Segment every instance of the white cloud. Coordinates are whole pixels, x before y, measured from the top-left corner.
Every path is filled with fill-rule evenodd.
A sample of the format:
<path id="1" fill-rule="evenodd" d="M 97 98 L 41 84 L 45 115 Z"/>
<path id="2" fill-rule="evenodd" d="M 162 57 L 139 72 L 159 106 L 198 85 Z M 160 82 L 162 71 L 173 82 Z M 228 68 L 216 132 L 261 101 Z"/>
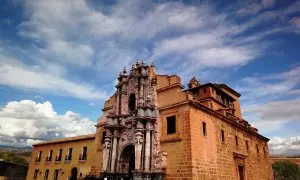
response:
<path id="1" fill-rule="evenodd" d="M 89 5 L 87 1 L 82 0 L 74 1 L 70 0 L 64 1 L 55 0 L 51 1 L 41 0 L 43 1 L 26 1 L 25 6 L 27 20 L 21 24 L 19 34 L 25 37 L 30 38 L 42 44 L 39 53 L 51 60 L 91 67 L 96 65 L 97 69 L 107 71 L 108 69 L 115 72 L 122 66 L 127 65 L 137 58 L 145 58 L 151 61 L 164 58 L 176 63 L 185 71 L 191 72 L 200 67 L 228 67 L 244 65 L 259 56 L 264 49 L 257 42 L 269 34 L 281 32 L 269 30 L 259 36 L 252 34 L 240 36 L 241 33 L 263 21 L 266 15 L 238 24 L 225 13 L 216 12 L 210 4 L 186 5 L 180 2 L 171 2 L 155 3 L 151 1 L 122 1 L 104 8 L 100 3 L 96 9 Z M 273 5 L 273 0 L 263 0 L 258 3 L 265 8 Z M 179 61 L 197 65 L 191 69 L 185 68 Z M 244 44 L 233 45 L 237 42 L 244 42 Z M 272 16 L 268 15 L 272 19 L 276 19 Z"/>
<path id="2" fill-rule="evenodd" d="M 243 112 L 247 117 L 251 118 L 256 118 L 252 123 L 252 125 L 260 130 L 264 133 L 268 133 L 275 132 L 283 128 L 283 126 L 289 123 L 294 121 L 295 122 L 299 121 L 300 123 L 300 98 L 296 98 L 298 99 L 288 100 L 283 100 L 271 101 L 267 103 L 263 104 L 253 104 L 252 106 L 246 107 L 243 111 Z"/>
<path id="3" fill-rule="evenodd" d="M 247 44 L 232 45 L 233 41 L 232 41 L 231 37 L 237 34 L 230 31 L 226 32 L 228 27 L 220 25 L 222 27 L 212 27 L 212 29 L 208 29 L 204 32 L 195 33 L 173 38 L 165 39 L 156 44 L 153 53 L 152 59 L 165 58 L 169 56 L 177 57 L 182 61 L 178 61 L 178 64 L 182 64 L 182 62 L 186 62 L 194 65 L 186 70 L 189 72 L 207 68 L 207 67 L 220 68 L 228 67 L 245 65 L 250 61 L 258 57 L 262 49 L 257 49 L 262 47 L 258 45 L 254 46 L 255 42 L 250 40 Z"/>
<path id="4" fill-rule="evenodd" d="M 296 120 L 300 120 L 300 113 L 299 115 L 300 109 L 300 97 L 296 99 L 290 100 L 272 101 L 261 106 L 251 107 L 253 108 L 248 108 L 245 112 L 255 113 L 259 113 L 261 118 L 261 120 L 270 121 L 281 121 Z"/>
<path id="5" fill-rule="evenodd" d="M 293 17 L 289 22 L 295 27 L 294 32 L 299 33 L 300 33 L 300 17 Z"/>
<path id="6" fill-rule="evenodd" d="M 275 0 L 248 0 L 250 1 L 245 1 L 246 3 L 246 7 L 241 8 L 237 13 L 240 15 L 254 15 L 265 9 L 272 7 L 275 3 Z"/>
<path id="7" fill-rule="evenodd" d="M 88 84 L 83 83 L 75 82 L 50 74 L 46 73 L 41 70 L 36 70 L 35 66 L 31 67 L 23 64 L 11 58 L 4 56 L 0 54 L 0 84 L 3 85 L 24 89 L 41 90 L 45 92 L 52 93 L 58 95 L 71 96 L 76 97 L 82 99 L 104 99 L 109 96 L 104 92 Z"/>
<path id="8" fill-rule="evenodd" d="M 300 95 L 300 89 L 296 89 L 289 91 L 288 94 L 295 95 Z"/>
<path id="9" fill-rule="evenodd" d="M 295 136 L 295 137 L 286 138 L 274 137 L 268 142 L 271 155 L 275 156 L 278 155 L 299 155 L 300 153 L 300 138 L 299 136 Z"/>
<path id="10" fill-rule="evenodd" d="M 294 68 L 284 72 L 276 73 L 271 74 L 267 76 L 256 76 L 243 78 L 240 83 L 239 87 L 235 88 L 242 94 L 241 99 L 244 101 L 252 99 L 254 99 L 265 96 L 265 98 L 268 97 L 275 96 L 290 94 L 294 92 L 295 92 L 295 88 L 300 84 L 300 67 L 294 67 Z"/>
<path id="11" fill-rule="evenodd" d="M 7 144 L 16 145 L 20 143 L 24 145 L 30 145 L 34 143 L 46 140 L 62 137 L 68 137 L 86 134 L 94 133 L 95 129 L 94 124 L 96 123 L 86 118 L 81 118 L 80 115 L 71 111 L 67 111 L 64 115 L 60 115 L 55 112 L 52 106 L 51 102 L 47 101 L 43 103 L 37 103 L 31 100 L 24 100 L 20 101 L 14 101 L 8 102 L 4 108 L 0 112 L 0 125 L 1 129 L 0 138 L 0 144 Z"/>
<path id="12" fill-rule="evenodd" d="M 26 1 L 25 6 L 27 21 L 21 23 L 20 28 L 19 35 L 35 40 L 35 41 L 43 43 L 44 47 L 40 49 L 40 53 L 45 56 L 50 57 L 54 60 L 75 64 L 82 66 L 91 66 L 97 56 L 94 52 L 100 51 L 100 54 L 109 54 L 100 57 L 100 61 L 107 61 L 106 56 L 110 58 L 115 57 L 114 61 L 121 62 L 129 56 L 133 58 L 134 54 L 141 54 L 139 47 L 131 47 L 132 41 L 136 39 L 146 40 L 154 37 L 158 34 L 170 30 L 176 30 L 183 31 L 198 28 L 202 25 L 207 14 L 206 12 L 209 7 L 198 8 L 191 6 L 186 6 L 181 3 L 164 3 L 156 5 L 149 1 L 148 3 L 136 1 L 122 1 L 112 7 L 110 13 L 106 13 L 92 8 L 84 0 L 72 1 L 71 0 L 63 1 L 56 0 L 50 1 L 43 0 L 41 1 Z M 116 57 L 116 52 L 107 51 L 106 46 L 115 41 L 119 42 L 118 43 L 120 57 Z M 150 9 L 146 11 L 143 9 L 146 4 Z M 125 45 L 130 47 L 131 49 L 125 47 L 119 48 Z M 102 49 L 104 45 L 105 49 Z"/>
<path id="13" fill-rule="evenodd" d="M 296 26 L 296 27 L 300 29 L 300 17 L 295 17 L 291 19 L 290 22 Z"/>
<path id="14" fill-rule="evenodd" d="M 263 134 L 267 134 L 269 135 L 281 129 L 286 125 L 293 122 L 300 121 L 300 97 L 297 96 L 299 89 L 296 89 L 300 83 L 299 72 L 300 74 L 300 67 L 295 67 L 287 71 L 276 73 L 265 76 L 258 76 L 248 77 L 241 80 L 237 89 L 241 94 L 242 110 L 244 118 L 249 120 L 253 126 L 257 127 Z M 294 95 L 293 99 L 290 98 Z"/>

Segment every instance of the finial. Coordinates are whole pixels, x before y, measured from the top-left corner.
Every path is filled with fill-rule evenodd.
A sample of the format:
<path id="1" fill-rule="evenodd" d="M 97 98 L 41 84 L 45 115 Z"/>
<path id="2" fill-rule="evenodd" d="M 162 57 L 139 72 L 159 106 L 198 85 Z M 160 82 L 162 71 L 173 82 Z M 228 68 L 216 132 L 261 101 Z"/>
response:
<path id="1" fill-rule="evenodd" d="M 155 67 L 154 63 L 152 61 L 151 66 L 151 67 Z"/>
<path id="2" fill-rule="evenodd" d="M 122 71 L 123 75 L 125 75 L 127 74 L 126 68 L 125 66 L 123 69 L 123 73 Z"/>

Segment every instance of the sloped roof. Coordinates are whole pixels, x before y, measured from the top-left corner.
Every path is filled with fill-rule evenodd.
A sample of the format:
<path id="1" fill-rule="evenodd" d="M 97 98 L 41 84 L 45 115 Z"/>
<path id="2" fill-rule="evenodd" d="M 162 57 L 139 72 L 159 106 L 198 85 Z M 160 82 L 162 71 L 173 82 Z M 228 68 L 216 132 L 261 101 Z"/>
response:
<path id="1" fill-rule="evenodd" d="M 72 137 L 70 137 L 58 139 L 48 141 L 35 144 L 32 146 L 38 146 L 52 144 L 60 143 L 65 142 L 78 141 L 82 140 L 93 139 L 95 138 L 95 134 L 90 134 L 88 135 L 84 135 Z"/>

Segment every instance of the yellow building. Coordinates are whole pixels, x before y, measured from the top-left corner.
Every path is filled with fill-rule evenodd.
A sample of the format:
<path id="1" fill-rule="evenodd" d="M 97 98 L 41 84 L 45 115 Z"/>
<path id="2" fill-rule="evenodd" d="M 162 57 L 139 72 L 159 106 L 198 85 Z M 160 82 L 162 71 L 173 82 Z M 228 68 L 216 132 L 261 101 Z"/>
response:
<path id="1" fill-rule="evenodd" d="M 259 134 L 256 128 L 250 126 L 248 122 L 242 118 L 239 100 L 240 94 L 226 85 L 213 83 L 201 84 L 196 78 L 192 78 L 188 85 L 188 88 L 184 90 L 180 77 L 176 75 L 162 75 L 156 74 L 154 65 L 149 66 L 142 62 L 136 62 L 128 73 L 124 70 L 118 78 L 117 91 L 104 103 L 103 114 L 96 125 L 97 129 L 95 134 L 44 142 L 33 146 L 32 160 L 29 167 L 27 179 L 78 179 L 82 178 L 135 179 L 205 179 L 264 180 L 273 179 L 267 142 L 270 140 Z"/>

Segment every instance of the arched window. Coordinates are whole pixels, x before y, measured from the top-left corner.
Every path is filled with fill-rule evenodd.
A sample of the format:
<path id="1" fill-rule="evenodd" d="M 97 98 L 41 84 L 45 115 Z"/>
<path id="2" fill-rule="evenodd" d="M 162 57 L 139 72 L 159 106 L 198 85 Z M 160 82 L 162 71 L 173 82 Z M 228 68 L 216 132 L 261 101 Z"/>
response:
<path id="1" fill-rule="evenodd" d="M 131 94 L 129 97 L 129 102 L 128 107 L 129 105 L 129 111 L 131 112 L 135 110 L 136 103 L 136 99 L 135 94 Z"/>

